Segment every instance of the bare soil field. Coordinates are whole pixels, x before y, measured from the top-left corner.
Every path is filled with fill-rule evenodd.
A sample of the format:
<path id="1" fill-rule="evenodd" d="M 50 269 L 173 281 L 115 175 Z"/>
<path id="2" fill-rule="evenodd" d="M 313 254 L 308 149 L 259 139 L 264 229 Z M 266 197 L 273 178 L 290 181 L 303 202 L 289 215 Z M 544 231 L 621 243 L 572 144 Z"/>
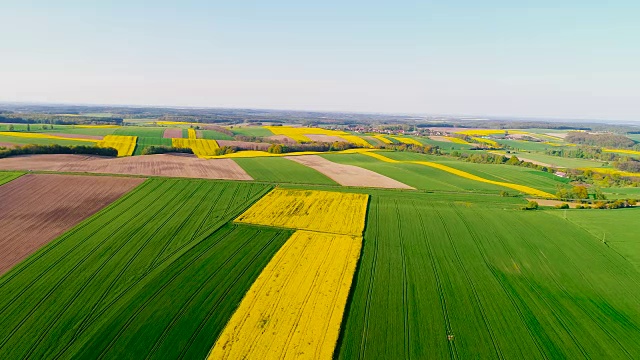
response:
<path id="1" fill-rule="evenodd" d="M 567 137 L 568 133 L 545 133 L 545 135 L 546 135 L 559 138 L 564 139 Z"/>
<path id="2" fill-rule="evenodd" d="M 199 139 L 203 139 L 203 134 L 202 130 L 196 130 L 196 138 Z"/>
<path id="3" fill-rule="evenodd" d="M 1 147 L 10 148 L 17 147 L 18 145 L 11 143 L 0 142 L 0 149 Z"/>
<path id="4" fill-rule="evenodd" d="M 269 143 L 246 142 L 241 141 L 225 140 L 216 140 L 219 146 L 234 146 L 246 150 L 257 150 L 266 151 L 271 144 Z"/>
<path id="5" fill-rule="evenodd" d="M 307 134 L 303 135 L 305 136 L 312 140 L 312 141 L 321 142 L 333 143 L 334 142 L 347 142 L 345 139 L 338 136 L 325 135 L 317 134 Z"/>
<path id="6" fill-rule="evenodd" d="M 82 139 L 99 140 L 103 140 L 104 137 L 102 136 L 93 135 L 75 134 L 54 133 L 52 133 L 48 135 L 50 135 L 67 138 L 72 139 Z"/>
<path id="7" fill-rule="evenodd" d="M 296 141 L 289 137 L 285 135 L 273 135 L 266 138 L 268 139 L 284 143 L 296 143 Z"/>
<path id="8" fill-rule="evenodd" d="M 163 138 L 182 138 L 182 129 L 178 128 L 178 129 L 173 128 L 171 129 L 166 129 L 163 134 Z"/>
<path id="9" fill-rule="evenodd" d="M 9 170 L 24 170 L 93 173 L 119 174 L 152 176 L 240 180 L 253 180 L 250 176 L 238 165 L 231 159 L 214 159 L 210 160 L 200 159 L 192 155 L 176 154 L 159 154 L 118 158 L 78 155 L 33 155 L 19 156 L 0 159 L 0 169 Z"/>
<path id="10" fill-rule="evenodd" d="M 139 178 L 45 174 L 28 174 L 0 187 L 0 228 L 2 232 L 0 239 L 0 276 L 8 270 L 47 243 L 117 199 L 143 182 L 145 179 Z"/>
<path id="11" fill-rule="evenodd" d="M 400 182 L 367 169 L 361 168 L 356 166 L 340 164 L 330 161 L 317 155 L 303 155 L 299 156 L 287 156 L 286 158 L 314 169 L 320 172 L 343 186 L 371 187 L 382 188 L 414 189 L 414 188 Z"/>

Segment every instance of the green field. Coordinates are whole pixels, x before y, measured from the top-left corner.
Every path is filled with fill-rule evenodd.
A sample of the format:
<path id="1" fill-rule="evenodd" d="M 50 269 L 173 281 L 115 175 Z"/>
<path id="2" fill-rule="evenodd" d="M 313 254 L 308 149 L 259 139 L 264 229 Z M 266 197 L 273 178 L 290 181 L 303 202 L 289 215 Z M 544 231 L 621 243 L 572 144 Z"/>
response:
<path id="1" fill-rule="evenodd" d="M 124 126 L 126 127 L 117 128 L 113 135 L 122 135 L 144 137 L 151 137 L 162 138 L 166 128 L 158 127 L 129 126 Z"/>
<path id="2" fill-rule="evenodd" d="M 449 157 L 434 156 L 412 153 L 385 153 L 385 156 L 399 160 L 429 161 L 439 163 L 454 168 L 491 180 L 519 184 L 531 187 L 548 192 L 553 194 L 557 191 L 557 187 L 566 184 L 567 180 L 553 175 L 549 173 L 529 168 L 499 164 L 481 164 L 462 161 L 453 159 Z"/>
<path id="3" fill-rule="evenodd" d="M 102 329 L 121 323 L 122 317 L 139 319 L 147 315 L 149 306 L 157 306 L 151 316 L 167 316 L 155 323 L 155 318 L 146 319 L 146 323 L 134 326 L 151 326 L 159 337 L 141 336 L 123 340 L 125 344 L 133 340 L 137 347 L 166 351 L 164 339 L 184 339 L 168 345 L 174 353 L 195 353 L 202 359 L 215 340 L 215 332 L 203 333 L 204 338 L 198 337 L 202 328 L 214 326 L 219 331 L 250 284 L 252 279 L 286 235 L 277 231 L 271 232 L 231 227 L 220 229 L 271 188 L 253 183 L 152 179 L 38 251 L 0 278 L 0 358 L 73 358 L 90 341 L 109 345 L 103 349 L 115 353 L 125 351 L 119 341 L 120 332 L 128 331 L 130 324 L 108 334 Z M 193 288 L 183 289 L 175 284 L 176 277 L 202 279 L 205 274 L 213 275 L 215 270 L 208 261 L 218 264 L 220 271 L 234 279 L 215 278 L 223 283 L 198 284 L 210 295 L 219 297 L 217 304 Z M 169 311 L 165 306 L 202 300 L 209 309 L 218 309 L 214 319 L 199 307 L 192 308 L 197 314 L 193 317 L 191 312 L 173 308 Z M 225 271 L 239 260 L 258 264 L 246 274 Z M 237 238 L 248 233 L 255 235 L 257 239 L 247 238 L 244 243 Z M 171 298 L 171 302 L 154 302 L 158 297 Z M 181 320 L 187 321 L 192 332 L 186 332 Z M 149 299 L 142 303 L 128 301 L 140 298 Z M 107 336 L 113 337 L 114 341 L 100 342 Z M 155 355 L 164 359 L 162 351 Z M 183 264 L 201 264 L 187 267 Z"/>
<path id="4" fill-rule="evenodd" d="M 31 138 L 8 136 L 0 135 L 0 142 L 11 143 L 21 145 L 33 144 L 40 145 L 50 145 L 55 144 L 69 146 L 76 146 L 81 145 L 90 146 L 94 144 L 93 142 L 82 141 L 68 140 L 55 139 L 35 138 Z"/>
<path id="5" fill-rule="evenodd" d="M 575 209 L 577 210 L 556 211 L 552 213 L 586 230 L 595 238 L 605 242 L 606 245 L 617 252 L 640 270 L 640 230 L 635 225 L 640 217 L 640 208 L 632 208 L 628 209 L 621 209 L 613 211 L 585 210 Z"/>
<path id="6" fill-rule="evenodd" d="M 23 173 L 19 172 L 8 172 L 0 171 L 0 185 L 7 183 L 23 175 Z"/>
<path id="7" fill-rule="evenodd" d="M 262 158 L 236 158 L 233 160 L 244 169 L 251 177 L 257 181 L 276 183 L 318 184 L 319 185 L 333 185 L 338 186 L 337 183 L 323 174 L 311 168 L 287 159 L 278 157 L 266 157 Z"/>
<path id="8" fill-rule="evenodd" d="M 454 143 L 450 142 L 444 142 L 435 140 L 425 137 L 416 137 L 417 140 L 426 145 L 437 146 L 441 149 L 446 152 L 453 150 L 467 150 L 474 146 L 471 145 Z"/>
<path id="9" fill-rule="evenodd" d="M 271 131 L 265 128 L 256 126 L 252 126 L 242 127 L 235 126 L 229 130 L 236 135 L 252 136 L 261 137 L 266 137 L 274 135 Z"/>
<path id="10" fill-rule="evenodd" d="M 420 190 L 437 191 L 472 192 L 497 193 L 506 188 L 490 184 L 474 181 L 451 174 L 444 171 L 417 164 L 394 163 L 390 163 L 379 160 L 366 155 L 358 154 L 328 154 L 321 156 L 331 161 L 343 164 L 358 166 L 373 171 L 401 182 Z M 383 155 L 396 154 L 391 152 L 385 152 Z"/>
<path id="11" fill-rule="evenodd" d="M 640 354 L 640 289 L 637 285 L 640 275 L 630 264 L 587 232 L 558 217 L 541 211 L 528 212 L 495 206 L 474 204 L 475 196 L 464 202 L 435 201 L 428 195 L 406 194 L 389 196 L 373 193 L 370 203 L 362 257 L 337 356 L 344 359 L 495 358 L 519 359 L 550 358 L 638 358 Z"/>
<path id="12" fill-rule="evenodd" d="M 217 131 L 211 130 L 201 130 L 204 139 L 219 140 L 234 140 L 234 138 L 233 137 L 223 133 Z"/>
<path id="13" fill-rule="evenodd" d="M 535 142 L 519 140 L 511 140 L 503 139 L 501 140 L 496 140 L 499 144 L 504 145 L 508 145 L 511 149 L 531 151 L 541 151 L 543 152 L 548 149 L 556 149 L 559 147 L 546 144 L 539 142 Z"/>
<path id="14" fill-rule="evenodd" d="M 610 167 L 610 165 L 604 166 L 604 162 L 593 160 L 573 158 L 569 158 L 547 155 L 542 153 L 530 152 L 518 152 L 513 155 L 518 157 L 522 157 L 533 160 L 545 163 L 556 167 L 571 168 L 596 167 Z"/>
<path id="15" fill-rule="evenodd" d="M 172 140 L 168 138 L 156 137 L 138 137 L 133 155 L 141 155 L 144 149 L 149 146 L 165 146 L 172 147 Z"/>

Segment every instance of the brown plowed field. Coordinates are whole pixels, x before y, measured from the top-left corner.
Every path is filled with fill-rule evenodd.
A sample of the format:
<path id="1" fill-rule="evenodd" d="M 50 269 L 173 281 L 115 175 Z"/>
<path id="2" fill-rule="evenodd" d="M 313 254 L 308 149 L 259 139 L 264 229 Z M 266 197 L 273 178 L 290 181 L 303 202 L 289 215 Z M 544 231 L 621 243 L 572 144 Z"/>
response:
<path id="1" fill-rule="evenodd" d="M 0 149 L 1 147 L 10 148 L 17 147 L 18 145 L 11 143 L 0 142 Z"/>
<path id="2" fill-rule="evenodd" d="M 314 169 L 332 179 L 341 185 L 348 186 L 385 188 L 414 189 L 414 188 L 398 181 L 369 170 L 355 166 L 336 163 L 316 155 L 302 155 L 300 156 L 287 156 L 286 158 Z"/>
<path id="3" fill-rule="evenodd" d="M 27 174 L 0 187 L 0 227 L 2 234 L 0 238 L 0 274 L 2 274 L 47 243 L 117 199 L 143 182 L 143 178 L 110 177 L 104 176 L 79 176 L 48 174 Z"/>
<path id="4" fill-rule="evenodd" d="M 19 156 L 0 159 L 0 169 L 7 170 L 23 170 L 94 173 L 118 174 L 196 178 L 242 180 L 253 180 L 238 164 L 231 159 L 218 159 L 206 160 L 190 156 L 171 154 L 161 154 L 159 155 L 150 155 L 115 158 L 79 155 L 35 155 Z"/>
<path id="5" fill-rule="evenodd" d="M 225 140 L 216 140 L 219 146 L 234 146 L 246 150 L 259 150 L 266 151 L 271 144 L 269 143 L 246 142 L 241 141 Z"/>
<path id="6" fill-rule="evenodd" d="M 178 128 L 179 129 L 175 129 L 171 128 L 173 129 L 166 129 L 163 134 L 163 138 L 182 138 L 182 129 Z"/>

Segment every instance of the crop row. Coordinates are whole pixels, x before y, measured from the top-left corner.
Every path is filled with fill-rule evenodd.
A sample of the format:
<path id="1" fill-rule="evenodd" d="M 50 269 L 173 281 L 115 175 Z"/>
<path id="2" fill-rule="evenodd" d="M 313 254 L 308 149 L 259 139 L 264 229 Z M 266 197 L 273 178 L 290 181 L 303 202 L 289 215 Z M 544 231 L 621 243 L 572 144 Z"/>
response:
<path id="1" fill-rule="evenodd" d="M 106 335 L 99 329 L 123 311 L 121 307 L 133 305 L 129 301 L 144 289 L 159 289 L 160 284 L 154 282 L 157 276 L 208 238 L 226 223 L 238 215 L 269 188 L 263 185 L 240 183 L 153 179 L 147 181 L 135 190 L 46 246 L 0 278 L 0 310 L 4 315 L 0 320 L 0 358 L 34 357 L 38 358 L 73 357 L 83 345 Z M 204 346 L 206 352 L 213 342 L 210 338 Z M 237 289 L 241 295 L 245 290 Z"/>

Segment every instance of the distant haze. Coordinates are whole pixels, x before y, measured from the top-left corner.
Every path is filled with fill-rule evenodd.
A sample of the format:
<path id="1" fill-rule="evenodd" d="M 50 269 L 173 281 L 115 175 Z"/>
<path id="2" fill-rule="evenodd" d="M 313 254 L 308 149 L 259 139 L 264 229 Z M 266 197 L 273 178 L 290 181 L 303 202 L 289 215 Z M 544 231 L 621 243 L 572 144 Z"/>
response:
<path id="1" fill-rule="evenodd" d="M 8 1 L 0 5 L 0 101 L 86 103 L 261 108 L 402 113 L 440 113 L 480 115 L 635 120 L 640 121 L 640 20 L 640 2 L 634 1 L 468 1 L 279 1 L 109 1 L 98 5 L 84 1 Z"/>

